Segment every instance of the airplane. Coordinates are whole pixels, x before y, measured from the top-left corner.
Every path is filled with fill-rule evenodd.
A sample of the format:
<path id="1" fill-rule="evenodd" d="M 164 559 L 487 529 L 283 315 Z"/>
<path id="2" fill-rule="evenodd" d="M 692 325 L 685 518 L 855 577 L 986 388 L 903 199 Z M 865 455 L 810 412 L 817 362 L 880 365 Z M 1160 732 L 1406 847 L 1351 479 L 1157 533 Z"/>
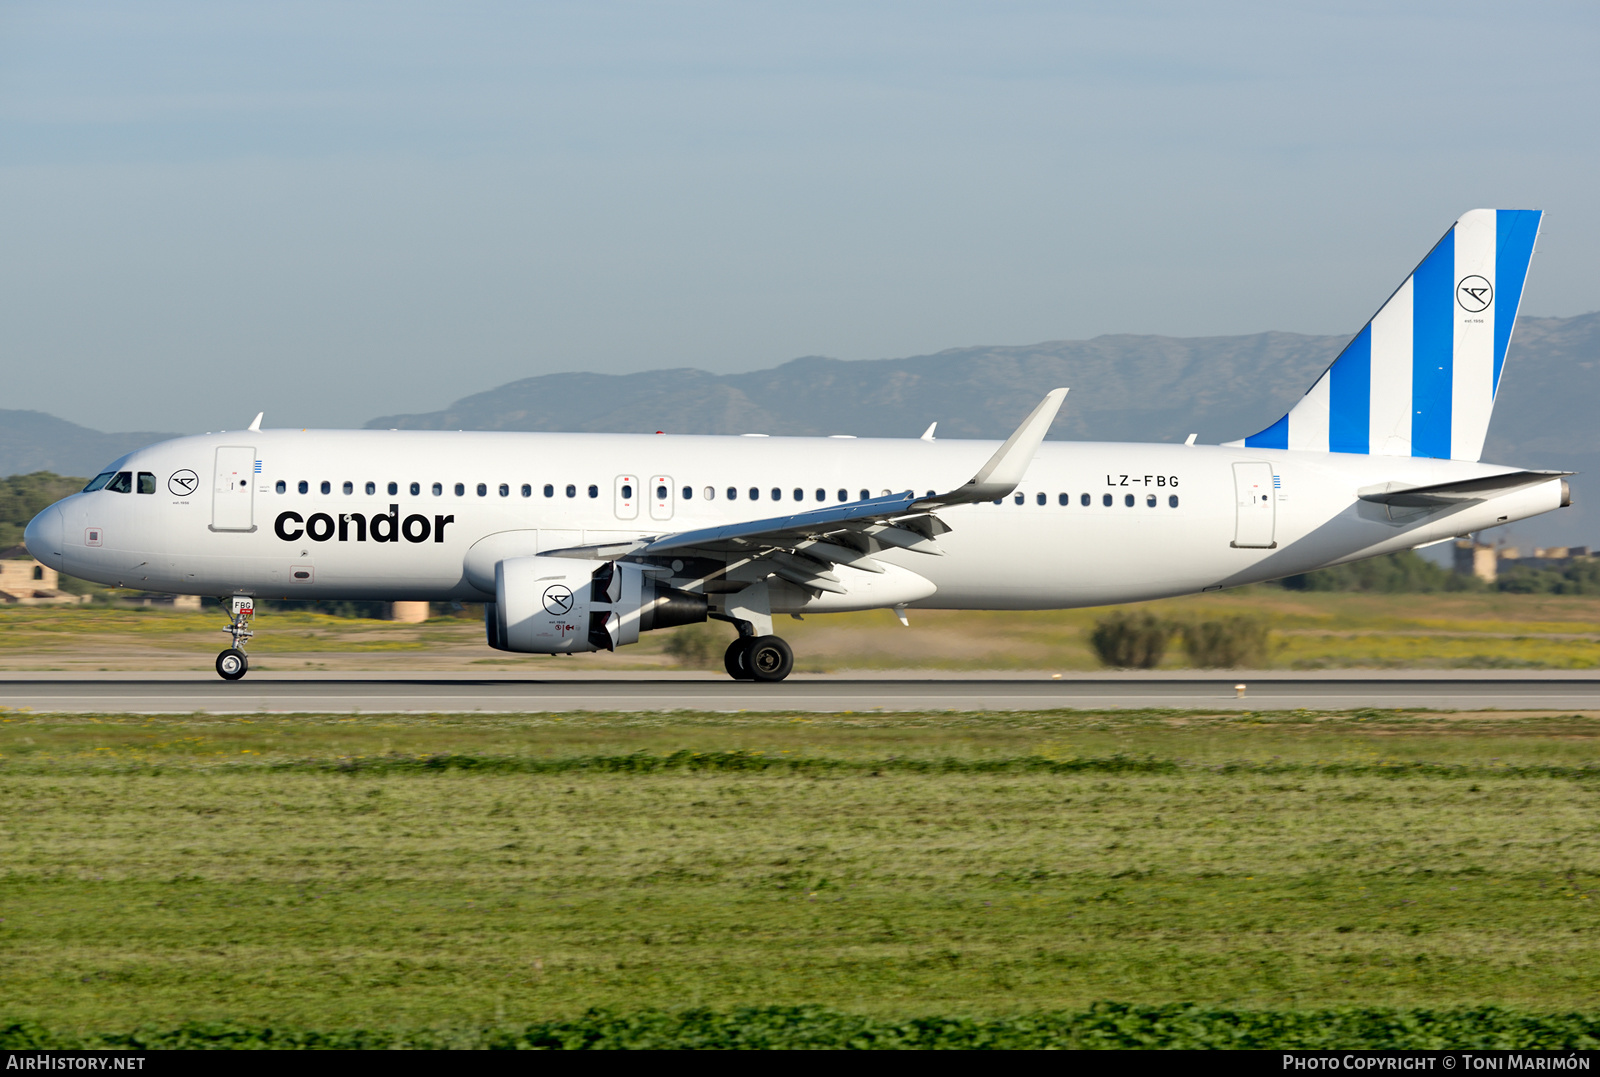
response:
<path id="1" fill-rule="evenodd" d="M 24 544 L 40 562 L 88 581 L 149 591 L 221 596 L 233 644 L 216 656 L 217 673 L 230 682 L 245 676 L 256 598 L 483 603 L 487 646 L 508 652 L 550 655 L 618 649 L 653 631 L 716 619 L 734 627 L 724 666 L 733 679 L 778 683 L 793 670 L 793 649 L 773 631 L 774 616 L 885 609 L 1016 610 L 1086 607 L 1221 590 L 1447 540 L 1570 505 L 1569 472 L 1524 470 L 1479 461 L 1542 215 L 1539 211 L 1476 209 L 1462 215 L 1293 408 L 1265 430 L 1223 445 L 1044 442 L 1068 390 L 1052 389 L 1003 444 L 917 438 L 632 435 L 628 434 L 261 429 L 261 414 L 244 430 L 178 438 L 130 453 L 28 523 Z"/>

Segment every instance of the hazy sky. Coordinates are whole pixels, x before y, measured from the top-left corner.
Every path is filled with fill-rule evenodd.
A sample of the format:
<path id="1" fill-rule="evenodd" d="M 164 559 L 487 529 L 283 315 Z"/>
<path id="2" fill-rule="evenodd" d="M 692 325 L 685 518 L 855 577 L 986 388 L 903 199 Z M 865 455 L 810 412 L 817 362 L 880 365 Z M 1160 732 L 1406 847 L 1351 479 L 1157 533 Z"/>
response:
<path id="1" fill-rule="evenodd" d="M 427 410 L 515 378 L 559 370 L 756 369 L 809 353 L 861 359 L 1112 333 L 1354 332 L 1461 211 L 1481 205 L 1549 211 L 1524 312 L 1568 315 L 1598 308 L 1600 9 L 1591 3 L 1089 4 L 729 4 L 0 3 L 0 407 L 41 409 L 102 429 L 200 430 L 238 427 L 263 408 L 269 425 L 356 425 L 380 413 Z"/>

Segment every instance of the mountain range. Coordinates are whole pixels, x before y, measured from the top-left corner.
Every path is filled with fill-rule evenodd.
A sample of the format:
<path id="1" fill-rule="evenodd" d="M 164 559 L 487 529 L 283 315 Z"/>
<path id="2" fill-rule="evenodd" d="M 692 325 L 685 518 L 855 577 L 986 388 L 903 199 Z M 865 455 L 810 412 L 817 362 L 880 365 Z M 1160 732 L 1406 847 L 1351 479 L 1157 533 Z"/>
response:
<path id="1" fill-rule="evenodd" d="M 1264 428 L 1285 412 L 1329 364 L 1349 338 L 1269 332 L 1249 335 L 1196 338 L 1120 335 L 1028 345 L 967 347 L 907 358 L 849 361 L 806 356 L 763 371 L 720 375 L 686 367 L 629 374 L 560 373 L 527 378 L 463 398 L 437 412 L 376 417 L 367 428 L 704 433 L 853 434 L 860 436 L 915 436 L 937 420 L 937 437 L 1003 438 L 1052 386 L 1065 385 L 1073 390 L 1050 436 L 1066 439 L 1175 442 L 1194 432 L 1203 444 L 1232 440 Z M 1565 318 L 1521 318 L 1512 343 L 1483 458 L 1522 466 L 1600 472 L 1600 312 Z M 0 474 L 47 470 L 87 476 L 123 451 L 173 435 L 150 433 L 102 434 L 38 412 L 0 410 Z M 1587 532 L 1586 482 L 1573 480 L 1580 499 L 1573 508 L 1517 527 L 1523 541 L 1582 542 Z"/>

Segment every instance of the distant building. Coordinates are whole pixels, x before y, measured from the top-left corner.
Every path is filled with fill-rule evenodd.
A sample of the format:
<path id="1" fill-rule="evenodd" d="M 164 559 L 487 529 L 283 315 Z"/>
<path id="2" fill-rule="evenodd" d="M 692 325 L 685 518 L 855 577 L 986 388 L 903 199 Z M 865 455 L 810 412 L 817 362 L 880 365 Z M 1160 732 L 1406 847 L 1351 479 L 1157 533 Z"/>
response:
<path id="1" fill-rule="evenodd" d="M 58 572 L 26 556 L 21 557 L 7 556 L 0 560 L 0 604 L 14 605 L 78 604 L 88 598 L 60 590 Z M 22 548 L 18 547 L 4 552 L 9 556 Z"/>
<path id="2" fill-rule="evenodd" d="M 1532 549 L 1526 557 L 1522 548 L 1511 546 L 1493 546 L 1466 539 L 1454 543 L 1454 569 L 1458 574 L 1474 576 L 1486 582 L 1494 583 L 1499 570 L 1520 567 L 1535 569 L 1559 569 L 1594 556 L 1587 545 L 1540 547 Z"/>
<path id="3" fill-rule="evenodd" d="M 1466 539 L 1457 541 L 1454 546 L 1454 569 L 1457 574 L 1473 576 L 1488 583 L 1496 582 L 1497 574 L 1497 549 L 1492 546 Z"/>
<path id="4" fill-rule="evenodd" d="M 22 545 L 0 551 L 0 605 L 40 605 L 89 603 L 93 596 L 74 594 L 59 588 L 59 573 L 31 558 Z M 169 605 L 178 610 L 200 610 L 201 598 L 196 595 L 176 595 L 125 599 L 140 605 Z"/>

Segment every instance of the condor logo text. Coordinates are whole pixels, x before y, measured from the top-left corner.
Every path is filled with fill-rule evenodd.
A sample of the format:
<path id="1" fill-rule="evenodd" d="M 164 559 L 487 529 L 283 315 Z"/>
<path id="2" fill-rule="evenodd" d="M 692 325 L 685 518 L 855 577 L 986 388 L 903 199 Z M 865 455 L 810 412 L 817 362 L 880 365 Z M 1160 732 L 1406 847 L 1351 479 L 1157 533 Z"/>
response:
<path id="1" fill-rule="evenodd" d="M 305 519 L 298 512 L 284 511 L 277 516 L 274 525 L 275 534 L 284 541 L 297 541 L 303 536 L 317 542 L 324 542 L 336 538 L 340 542 L 369 540 L 379 543 L 399 542 L 402 538 L 413 543 L 424 543 L 431 537 L 436 544 L 444 542 L 445 527 L 456 520 L 454 515 L 434 515 L 412 514 L 400 519 L 397 505 L 391 504 L 387 514 L 374 514 L 369 518 L 360 513 L 338 513 L 336 519 L 333 515 L 318 512 Z"/>

